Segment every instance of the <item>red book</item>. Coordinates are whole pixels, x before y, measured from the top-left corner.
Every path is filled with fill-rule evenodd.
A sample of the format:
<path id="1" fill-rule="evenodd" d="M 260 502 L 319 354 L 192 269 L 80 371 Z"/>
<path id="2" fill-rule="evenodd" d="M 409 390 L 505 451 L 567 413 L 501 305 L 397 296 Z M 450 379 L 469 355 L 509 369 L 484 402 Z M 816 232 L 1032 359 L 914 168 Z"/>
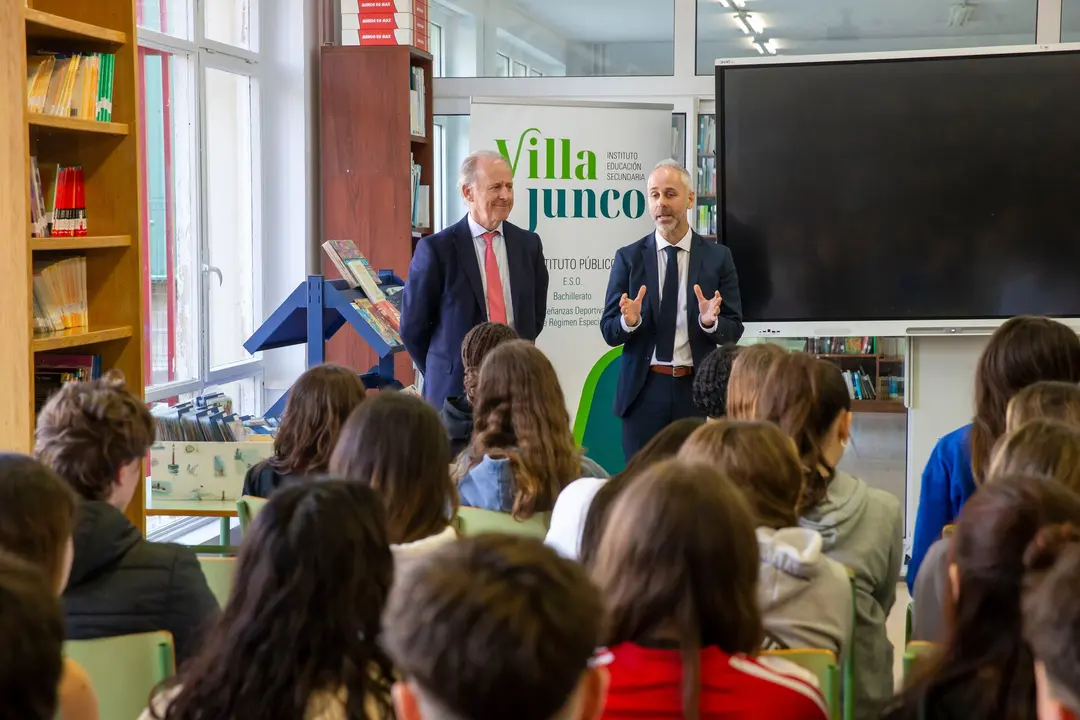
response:
<path id="1" fill-rule="evenodd" d="M 78 225 L 76 234 L 81 237 L 87 236 L 88 232 L 88 228 L 85 197 L 85 179 L 84 170 L 81 165 L 76 168 L 77 185 L 76 192 L 76 202 L 75 204 L 78 209 Z"/>
<path id="2" fill-rule="evenodd" d="M 66 203 L 69 175 L 67 167 L 59 166 L 57 173 L 57 179 L 56 192 L 54 198 L 54 218 L 52 235 L 55 237 L 65 237 L 67 224 L 66 219 Z"/>

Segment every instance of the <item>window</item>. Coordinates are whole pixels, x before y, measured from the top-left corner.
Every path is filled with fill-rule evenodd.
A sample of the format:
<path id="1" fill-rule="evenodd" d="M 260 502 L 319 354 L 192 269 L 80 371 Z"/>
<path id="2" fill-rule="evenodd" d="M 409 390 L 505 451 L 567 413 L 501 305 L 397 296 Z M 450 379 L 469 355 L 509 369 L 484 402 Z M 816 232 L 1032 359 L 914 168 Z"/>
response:
<path id="1" fill-rule="evenodd" d="M 529 76 L 532 77 L 542 77 L 543 75 L 542 71 L 537 70 L 534 68 L 530 68 L 529 71 Z"/>
<path id="2" fill-rule="evenodd" d="M 617 76 L 670 75 L 674 74 L 674 36 L 675 0 L 502 0 L 484 3 L 464 3 L 447 0 L 430 0 L 430 19 L 442 28 L 446 59 L 443 75 L 447 77 L 504 77 L 512 75 L 503 58 L 511 58 L 537 70 L 539 76 Z"/>
<path id="3" fill-rule="evenodd" d="M 808 55 L 836 53 L 933 49 L 1031 44 L 1036 41 L 1036 20 L 1037 0 L 999 0 L 993 3 L 920 3 L 867 0 L 857 3 L 826 3 L 819 0 L 783 0 L 767 3 L 738 0 L 697 0 L 697 73 L 712 75 L 717 59 L 773 54 Z M 1068 18 L 1070 5 L 1080 6 L 1080 0 L 1063 0 L 1063 25 Z"/>
<path id="4" fill-rule="evenodd" d="M 1080 0 L 1061 0 L 1061 42 L 1075 42 L 1080 41 Z"/>
<path id="5" fill-rule="evenodd" d="M 261 291 L 256 270 L 261 260 L 259 67 L 255 32 L 257 0 L 141 0 L 137 6 L 142 157 L 141 189 L 145 211 L 142 239 L 146 270 L 142 297 L 150 341 L 146 343 L 147 399 L 152 401 L 197 393 L 225 383 L 249 383 L 259 388 L 249 393 L 252 413 L 261 411 L 261 358 L 248 355 L 242 345 L 261 316 Z"/>
<path id="6" fill-rule="evenodd" d="M 527 67 L 525 63 L 514 61 L 512 67 L 512 75 L 515 77 L 527 77 Z"/>
<path id="7" fill-rule="evenodd" d="M 433 77 L 443 77 L 443 46 L 442 42 L 443 32 L 442 27 L 435 23 L 429 23 L 429 48 L 433 58 Z"/>

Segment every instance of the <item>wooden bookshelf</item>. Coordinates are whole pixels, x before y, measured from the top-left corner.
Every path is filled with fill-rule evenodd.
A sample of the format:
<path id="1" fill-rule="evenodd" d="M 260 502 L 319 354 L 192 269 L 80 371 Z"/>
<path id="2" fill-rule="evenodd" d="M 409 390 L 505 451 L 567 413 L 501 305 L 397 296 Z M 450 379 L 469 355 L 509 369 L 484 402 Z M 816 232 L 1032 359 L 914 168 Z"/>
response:
<path id="1" fill-rule="evenodd" d="M 0 106 L 24 112 L 0 112 L 0 237 L 7 238 L 0 295 L 5 312 L 0 314 L 0 364 L 7 379 L 5 403 L 0 404 L 0 449 L 30 452 L 34 426 L 34 352 L 66 352 L 101 355 L 103 370 L 120 369 L 133 393 L 141 396 L 144 386 L 142 271 L 140 233 L 139 142 L 135 0 L 0 0 Z M 27 110 L 27 56 L 38 51 L 115 53 L 112 123 L 33 114 Z M 28 205 L 31 154 L 41 163 L 83 166 L 89 237 L 31 238 Z M 32 332 L 32 269 L 34 260 L 82 254 L 86 259 L 89 327 L 41 334 Z M 126 514 L 138 528 L 144 529 L 145 493 L 140 485 Z"/>
<path id="2" fill-rule="evenodd" d="M 321 241 L 351 238 L 376 269 L 391 269 L 405 278 L 417 239 L 431 230 L 412 226 L 410 152 L 421 169 L 420 183 L 430 188 L 428 214 L 432 218 L 434 147 L 432 101 L 432 55 L 408 46 L 354 47 L 324 46 L 321 50 L 320 144 L 323 234 Z M 345 327 L 327 344 L 326 359 L 365 372 L 379 361 L 377 357 L 351 328 Z M 425 74 L 425 135 L 413 135 L 410 120 L 410 68 L 421 67 Z M 395 377 L 408 386 L 413 380 L 412 362 L 406 353 L 398 354 L 395 361 Z M 326 277 L 340 276 L 324 255 L 321 263 Z"/>
<path id="3" fill-rule="evenodd" d="M 904 358 L 886 353 L 865 353 L 845 352 L 821 353 L 807 349 L 815 357 L 835 363 L 843 370 L 861 370 L 869 376 L 879 399 L 852 399 L 852 412 L 881 413 L 906 413 L 906 408 L 902 400 L 885 397 L 889 393 L 882 380 L 886 375 L 902 375 Z M 882 338 L 876 338 L 873 347 L 879 347 Z M 807 339 L 807 348 L 811 346 L 813 339 Z"/>

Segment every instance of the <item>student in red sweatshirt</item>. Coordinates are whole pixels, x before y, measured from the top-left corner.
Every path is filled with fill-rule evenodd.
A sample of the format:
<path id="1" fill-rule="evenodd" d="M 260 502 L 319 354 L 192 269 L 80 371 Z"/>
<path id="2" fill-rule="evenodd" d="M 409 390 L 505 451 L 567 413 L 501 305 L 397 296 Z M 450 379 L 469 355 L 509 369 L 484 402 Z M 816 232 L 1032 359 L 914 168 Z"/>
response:
<path id="1" fill-rule="evenodd" d="M 827 710 L 813 677 L 793 665 L 755 658 L 765 636 L 757 596 L 759 557 L 754 515 L 738 488 L 728 479 L 707 465 L 669 459 L 644 472 L 620 495 L 610 513 L 620 521 L 605 526 L 592 573 L 607 602 L 609 614 L 605 636 L 611 680 L 603 718 L 611 719 L 633 718 L 707 720 L 826 720 Z"/>

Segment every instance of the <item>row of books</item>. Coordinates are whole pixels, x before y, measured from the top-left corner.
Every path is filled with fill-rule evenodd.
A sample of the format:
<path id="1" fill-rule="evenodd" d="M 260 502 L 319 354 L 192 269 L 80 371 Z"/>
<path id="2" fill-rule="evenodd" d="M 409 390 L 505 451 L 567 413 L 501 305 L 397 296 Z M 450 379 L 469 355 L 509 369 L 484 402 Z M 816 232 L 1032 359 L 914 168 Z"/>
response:
<path id="1" fill-rule="evenodd" d="M 849 336 L 845 337 L 823 337 L 807 338 L 805 352 L 822 355 L 831 354 L 875 355 L 881 353 L 878 347 L 880 340 L 897 340 L 893 338 L 879 338 L 871 336 Z"/>
<path id="2" fill-rule="evenodd" d="M 359 251 L 351 240 L 331 240 L 324 243 L 322 247 L 343 278 L 351 287 L 360 289 L 365 297 L 356 299 L 352 303 L 358 312 L 391 348 L 402 344 L 399 333 L 400 325 L 400 307 L 401 303 L 400 288 L 388 288 L 389 294 L 382 292 L 381 281 L 365 256 Z"/>
<path id="3" fill-rule="evenodd" d="M 695 229 L 700 235 L 713 236 L 717 236 L 718 218 L 717 204 L 705 204 L 697 205 L 695 209 L 696 214 L 695 221 Z"/>
<path id="4" fill-rule="evenodd" d="M 34 371 L 35 375 L 34 388 L 35 413 L 39 412 L 47 400 L 65 383 L 75 381 L 83 381 L 100 378 L 102 373 L 101 355 L 50 353 L 37 353 L 34 357 Z"/>
<path id="5" fill-rule="evenodd" d="M 904 400 L 904 389 L 905 381 L 903 376 L 889 375 L 880 377 L 879 382 L 880 391 L 878 396 L 882 399 L 893 400 Z"/>
<path id="6" fill-rule="evenodd" d="M 869 374 L 863 369 L 857 369 L 855 370 L 844 370 L 842 373 L 849 390 L 849 394 L 852 399 L 863 400 L 870 400 L 877 399 L 877 392 L 873 381 Z"/>
<path id="7" fill-rule="evenodd" d="M 413 227 L 420 228 L 430 228 L 430 186 L 420 184 L 422 167 L 414 161 L 410 154 L 411 172 L 411 222 Z"/>
<path id="8" fill-rule="evenodd" d="M 31 112 L 49 115 L 107 122 L 111 121 L 114 78 L 115 55 L 102 53 L 74 54 L 59 54 L 49 53 L 29 56 L 27 66 L 27 97 L 28 107 Z"/>
<path id="9" fill-rule="evenodd" d="M 85 197 L 85 176 L 82 166 L 47 165 L 45 176 L 51 187 L 47 188 L 43 180 L 41 167 L 36 156 L 32 156 L 30 168 L 30 201 L 31 235 L 35 237 L 85 237 L 89 233 Z"/>
<path id="10" fill-rule="evenodd" d="M 430 50 L 428 17 L 429 13 L 428 0 L 340 0 L 340 21 L 342 46 L 410 45 L 426 52 Z"/>
<path id="11" fill-rule="evenodd" d="M 33 266 L 33 327 L 35 333 L 51 332 L 88 326 L 88 313 L 86 273 L 86 257 L 75 256 L 53 261 L 35 262 Z"/>
<path id="12" fill-rule="evenodd" d="M 410 76 L 410 131 L 412 135 L 421 136 L 426 136 L 426 77 L 423 67 L 412 66 Z"/>
<path id="13" fill-rule="evenodd" d="M 277 419 L 238 415 L 235 411 L 233 398 L 221 392 L 211 392 L 196 397 L 191 400 L 173 405 L 162 403 L 154 405 L 150 409 L 156 430 L 157 441 L 212 442 L 239 442 L 272 438 L 277 429 Z"/>
<path id="14" fill-rule="evenodd" d="M 716 124 L 714 115 L 698 115 L 698 146 L 697 151 L 699 155 L 706 155 L 715 154 L 716 140 Z"/>
<path id="15" fill-rule="evenodd" d="M 698 163 L 697 183 L 696 192 L 699 195 L 710 195 L 715 197 L 717 190 L 717 185 L 716 160 L 715 156 L 705 156 L 699 158 Z"/>

